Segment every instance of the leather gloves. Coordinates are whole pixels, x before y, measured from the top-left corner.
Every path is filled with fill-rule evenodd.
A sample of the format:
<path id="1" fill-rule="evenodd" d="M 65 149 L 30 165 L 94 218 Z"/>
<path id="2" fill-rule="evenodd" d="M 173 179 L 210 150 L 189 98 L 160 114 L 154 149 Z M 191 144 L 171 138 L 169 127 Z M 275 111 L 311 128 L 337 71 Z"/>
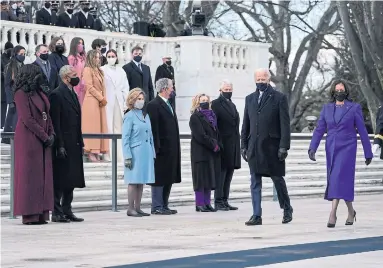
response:
<path id="1" fill-rule="evenodd" d="M 107 104 L 107 102 L 105 98 L 101 100 L 99 104 L 100 107 L 106 106 Z"/>
<path id="2" fill-rule="evenodd" d="M 130 169 L 131 171 L 132 167 L 132 160 L 130 157 L 129 159 L 125 159 L 124 163 L 125 167 Z"/>
<path id="3" fill-rule="evenodd" d="M 279 161 L 283 161 L 287 158 L 288 154 L 287 149 L 283 148 L 280 148 L 278 152 L 278 155 Z"/>
<path id="4" fill-rule="evenodd" d="M 310 160 L 315 161 L 316 161 L 315 154 L 316 153 L 312 150 L 309 150 L 308 153 Z"/>
<path id="5" fill-rule="evenodd" d="M 58 158 L 62 158 L 62 159 L 67 157 L 67 155 L 66 151 L 64 147 L 61 147 L 57 149 L 57 156 Z"/>
<path id="6" fill-rule="evenodd" d="M 371 163 L 372 159 L 373 158 L 366 158 L 365 163 L 367 166 Z"/>
<path id="7" fill-rule="evenodd" d="M 54 142 L 54 135 L 52 135 L 44 142 L 44 146 L 47 147 L 49 147 L 53 146 Z"/>
<path id="8" fill-rule="evenodd" d="M 247 162 L 248 162 L 247 154 L 247 150 L 245 149 L 241 149 L 241 154 L 243 159 Z"/>

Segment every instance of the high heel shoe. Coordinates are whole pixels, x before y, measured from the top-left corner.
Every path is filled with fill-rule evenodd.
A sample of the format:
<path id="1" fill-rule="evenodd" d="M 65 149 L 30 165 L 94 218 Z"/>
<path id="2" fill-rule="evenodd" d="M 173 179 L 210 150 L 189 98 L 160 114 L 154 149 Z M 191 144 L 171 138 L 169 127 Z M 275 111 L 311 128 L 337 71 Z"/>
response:
<path id="1" fill-rule="evenodd" d="M 196 206 L 196 211 L 199 212 L 212 212 L 207 208 L 205 207 L 207 206 Z"/>
<path id="2" fill-rule="evenodd" d="M 335 217 L 335 223 L 329 223 L 328 221 L 327 226 L 329 228 L 334 228 L 336 225 L 337 217 Z"/>
<path id="3" fill-rule="evenodd" d="M 351 222 L 347 220 L 346 221 L 345 225 L 353 225 L 354 221 L 356 222 L 356 212 L 354 209 L 354 212 L 353 221 Z"/>

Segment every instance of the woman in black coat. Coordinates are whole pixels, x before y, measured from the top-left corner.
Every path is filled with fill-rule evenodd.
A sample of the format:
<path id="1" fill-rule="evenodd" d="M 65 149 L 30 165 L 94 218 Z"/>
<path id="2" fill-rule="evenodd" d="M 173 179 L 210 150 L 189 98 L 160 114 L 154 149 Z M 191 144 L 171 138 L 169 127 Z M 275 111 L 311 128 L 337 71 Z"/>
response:
<path id="1" fill-rule="evenodd" d="M 200 94 L 193 99 L 191 113 L 192 113 L 189 124 L 192 136 L 191 143 L 191 159 L 193 186 L 195 192 L 196 204 L 196 211 L 201 212 L 215 212 L 216 210 L 211 206 L 210 202 L 211 190 L 214 190 L 216 181 L 220 179 L 221 161 L 221 154 L 222 146 L 217 127 L 217 119 L 210 107 L 210 98 L 204 94 Z"/>
<path id="2" fill-rule="evenodd" d="M 49 51 L 50 49 L 51 53 L 48 58 L 48 59 L 50 63 L 54 68 L 52 68 L 58 71 L 57 75 L 59 75 L 59 72 L 62 66 L 69 65 L 69 63 L 67 58 L 64 54 L 66 51 L 66 46 L 64 40 L 60 37 L 54 37 L 51 42 L 49 46 Z"/>

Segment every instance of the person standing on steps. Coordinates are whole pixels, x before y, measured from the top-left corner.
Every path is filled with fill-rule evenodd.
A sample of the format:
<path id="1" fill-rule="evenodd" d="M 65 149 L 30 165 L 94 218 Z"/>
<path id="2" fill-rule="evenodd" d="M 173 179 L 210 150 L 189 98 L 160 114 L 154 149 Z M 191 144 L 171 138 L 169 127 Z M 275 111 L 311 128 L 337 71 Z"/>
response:
<path id="1" fill-rule="evenodd" d="M 171 106 L 169 99 L 176 94 L 173 90 L 173 84 L 171 80 L 163 77 L 156 82 L 156 90 L 159 92 L 156 98 L 147 104 L 147 112 L 150 117 L 156 155 L 155 168 L 155 183 L 151 186 L 152 194 L 152 209 L 151 213 L 157 215 L 168 215 L 177 213 L 177 210 L 169 209 L 169 200 L 172 184 L 181 182 L 181 154 L 179 130 L 177 116 L 174 107 Z"/>
<path id="2" fill-rule="evenodd" d="M 217 118 L 217 127 L 219 131 L 223 146 L 223 150 L 221 153 L 222 160 L 221 169 L 221 175 L 216 184 L 215 195 L 215 209 L 225 211 L 232 210 L 236 210 L 239 208 L 231 206 L 228 202 L 231 182 L 235 169 L 241 169 L 240 140 L 239 127 L 240 121 L 239 114 L 234 103 L 231 101 L 233 90 L 233 86 L 231 82 L 227 80 L 221 82 L 220 95 L 217 99 L 213 100 L 211 107 Z"/>
<path id="3" fill-rule="evenodd" d="M 84 188 L 85 184 L 83 162 L 83 152 L 84 144 L 82 136 L 81 123 L 81 106 L 77 95 L 74 89 L 80 82 L 80 78 L 78 76 L 75 68 L 69 65 L 65 65 L 60 70 L 59 75 L 62 81 L 59 86 L 50 93 L 49 98 L 51 105 L 51 115 L 56 137 L 53 154 L 53 171 L 54 193 L 54 210 L 51 217 L 52 222 L 82 222 L 84 219 L 75 216 L 72 210 L 71 204 L 73 200 L 73 192 L 75 188 Z"/>
<path id="4" fill-rule="evenodd" d="M 379 153 L 379 148 L 380 150 L 379 158 L 383 160 L 383 149 L 382 151 L 383 143 L 383 106 L 381 105 L 378 110 L 377 114 L 376 123 L 376 134 L 374 138 L 373 153 L 375 154 Z"/>
<path id="5" fill-rule="evenodd" d="M 170 55 L 166 55 L 162 57 L 163 64 L 159 66 L 158 67 L 156 71 L 155 78 L 155 82 L 162 78 L 167 78 L 172 80 L 173 84 L 174 91 L 176 92 L 175 83 L 175 75 L 174 68 L 172 65 L 172 59 Z M 175 98 L 172 98 L 168 100 L 172 105 L 173 106 L 175 107 Z"/>
<path id="6" fill-rule="evenodd" d="M 330 92 L 331 102 L 323 106 L 317 125 L 312 138 L 308 152 L 309 157 L 312 161 L 316 161 L 315 154 L 324 134 L 327 133 L 326 140 L 327 184 L 325 195 L 326 200 L 332 201 L 332 208 L 328 222 L 327 227 L 331 228 L 335 227 L 337 219 L 337 210 L 340 199 L 344 200 L 348 209 L 348 216 L 346 221 L 346 225 L 352 225 L 356 217 L 356 213 L 353 207 L 354 195 L 355 171 L 357 148 L 357 132 L 359 133 L 362 143 L 367 166 L 371 163 L 373 156 L 370 142 L 363 118 L 361 106 L 349 100 L 349 90 L 345 81 L 341 80 L 337 80 L 332 84 Z"/>
<path id="7" fill-rule="evenodd" d="M 275 90 L 270 84 L 270 72 L 266 69 L 260 69 L 255 72 L 256 91 L 246 97 L 244 115 L 241 134 L 241 153 L 244 160 L 248 162 L 251 175 L 251 191 L 253 210 L 253 214 L 246 225 L 262 225 L 262 211 L 261 204 L 262 182 L 262 177 L 271 177 L 277 192 L 280 208 L 284 210 L 282 222 L 284 224 L 291 222 L 293 218 L 293 209 L 291 205 L 285 180 L 285 159 L 287 158 L 290 145 L 291 134 L 290 129 L 290 122 L 287 97 L 283 94 Z"/>

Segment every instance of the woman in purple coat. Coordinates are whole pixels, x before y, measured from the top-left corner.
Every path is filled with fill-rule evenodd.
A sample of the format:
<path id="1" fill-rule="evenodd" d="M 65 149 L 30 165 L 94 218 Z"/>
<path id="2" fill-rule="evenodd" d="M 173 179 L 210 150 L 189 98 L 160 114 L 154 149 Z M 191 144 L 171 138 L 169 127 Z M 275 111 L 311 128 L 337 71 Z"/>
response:
<path id="1" fill-rule="evenodd" d="M 53 208 L 53 187 L 52 156 L 51 147 L 54 141 L 54 135 L 52 123 L 49 113 L 50 105 L 48 99 L 42 91 L 41 86 L 45 81 L 39 67 L 32 64 L 28 64 L 23 66 L 16 78 L 14 90 L 15 90 L 14 98 L 18 113 L 18 119 L 15 131 L 15 147 L 14 210 L 15 215 L 22 215 L 22 222 L 29 225 L 44 224 L 49 220 L 49 213 Z"/>
<path id="2" fill-rule="evenodd" d="M 344 200 L 348 209 L 348 217 L 345 225 L 352 225 L 356 219 L 356 213 L 352 204 L 354 200 L 354 189 L 355 171 L 357 147 L 357 132 L 359 133 L 362 143 L 364 151 L 366 166 L 370 164 L 373 156 L 367 131 L 364 123 L 361 106 L 348 100 L 349 91 L 345 82 L 341 80 L 337 80 L 333 84 L 330 91 L 332 102 L 324 105 L 316 128 L 313 135 L 308 153 L 311 160 L 316 162 L 315 153 L 324 134 L 327 132 L 326 142 L 327 184 L 325 195 L 326 200 L 332 201 L 332 209 L 327 226 L 331 228 L 335 227 L 337 218 L 336 213 L 340 198 Z"/>

